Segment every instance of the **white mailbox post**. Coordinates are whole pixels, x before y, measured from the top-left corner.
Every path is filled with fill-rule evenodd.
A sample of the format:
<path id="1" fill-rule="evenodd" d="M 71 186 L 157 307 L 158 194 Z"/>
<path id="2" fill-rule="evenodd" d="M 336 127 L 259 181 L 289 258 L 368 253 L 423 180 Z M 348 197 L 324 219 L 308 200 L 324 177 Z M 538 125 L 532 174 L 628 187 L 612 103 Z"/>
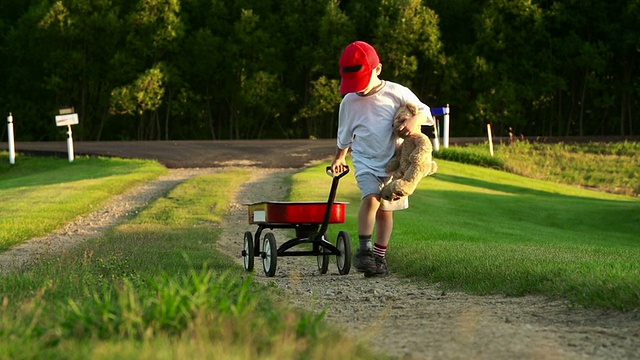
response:
<path id="1" fill-rule="evenodd" d="M 14 134 L 13 117 L 11 112 L 7 118 L 8 143 L 9 153 L 9 161 L 11 165 L 15 165 L 15 145 Z"/>
<path id="2" fill-rule="evenodd" d="M 449 146 L 449 137 L 450 117 L 450 109 L 449 104 L 447 104 L 444 116 L 444 123 L 443 142 L 443 146 L 446 148 L 450 147 Z"/>
<path id="3" fill-rule="evenodd" d="M 442 134 L 443 136 L 443 147 L 448 149 L 449 145 L 450 108 L 448 103 L 446 107 L 438 108 L 431 108 L 432 117 L 444 115 L 444 129 Z M 435 141 L 434 148 L 438 152 L 440 143 L 438 138 L 439 134 L 438 123 L 436 120 L 436 124 L 434 127 L 434 134 L 435 136 L 434 143 Z"/>
<path id="4" fill-rule="evenodd" d="M 74 111 L 74 107 L 71 108 L 64 108 L 59 110 L 59 115 L 56 116 L 56 126 L 67 126 L 68 131 L 67 132 L 68 136 L 67 140 L 68 156 L 69 162 L 73 162 L 74 158 L 74 153 L 72 133 L 71 125 L 79 124 L 78 115 Z"/>

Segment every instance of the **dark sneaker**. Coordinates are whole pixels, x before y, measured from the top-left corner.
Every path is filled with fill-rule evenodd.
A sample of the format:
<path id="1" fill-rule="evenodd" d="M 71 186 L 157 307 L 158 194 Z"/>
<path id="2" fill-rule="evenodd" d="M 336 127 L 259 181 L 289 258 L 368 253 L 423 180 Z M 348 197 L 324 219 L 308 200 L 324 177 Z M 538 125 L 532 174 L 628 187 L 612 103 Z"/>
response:
<path id="1" fill-rule="evenodd" d="M 365 272 L 375 268 L 375 262 L 373 253 L 371 249 L 358 249 L 355 255 L 354 264 L 353 264 L 357 271 L 361 272 Z"/>
<path id="2" fill-rule="evenodd" d="M 387 264 L 386 259 L 381 257 L 375 256 L 374 258 L 375 266 L 371 269 L 364 272 L 365 277 L 383 277 L 389 274 L 389 272 Z"/>

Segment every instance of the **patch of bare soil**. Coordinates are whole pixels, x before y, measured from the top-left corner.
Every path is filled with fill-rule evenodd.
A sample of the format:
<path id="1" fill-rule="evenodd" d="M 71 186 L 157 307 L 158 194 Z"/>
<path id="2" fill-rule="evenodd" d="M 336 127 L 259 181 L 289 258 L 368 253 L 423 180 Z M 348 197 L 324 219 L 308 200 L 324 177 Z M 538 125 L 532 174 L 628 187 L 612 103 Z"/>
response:
<path id="1" fill-rule="evenodd" d="M 444 292 L 435 285 L 422 285 L 392 274 L 384 278 L 368 279 L 353 270 L 349 275 L 338 275 L 334 257 L 328 274 L 319 275 L 315 257 L 279 257 L 276 277 L 268 278 L 263 274 L 261 262 L 256 258 L 255 280 L 265 283 L 274 284 L 288 293 L 293 305 L 317 311 L 326 310 L 325 319 L 350 336 L 369 345 L 378 352 L 413 359 L 634 359 L 640 354 L 640 321 L 637 315 L 573 308 L 562 302 L 538 297 L 471 296 L 463 293 Z M 104 207 L 71 223 L 61 231 L 46 237 L 34 240 L 0 255 L 0 273 L 16 271 L 29 265 L 42 256 L 54 255 L 75 244 L 100 234 L 105 230 L 136 214 L 144 206 L 192 176 L 224 170 L 219 169 L 172 169 L 168 175 L 116 197 Z M 241 252 L 244 231 L 256 231 L 255 225 L 248 225 L 246 204 L 251 202 L 283 200 L 287 189 L 282 179 L 297 170 L 288 169 L 256 169 L 253 179 L 245 184 L 235 197 L 223 226 L 223 234 L 217 248 L 242 263 Z M 287 234 L 274 230 L 279 245 L 287 239 Z M 356 229 L 339 229 L 349 231 L 354 238 Z"/>

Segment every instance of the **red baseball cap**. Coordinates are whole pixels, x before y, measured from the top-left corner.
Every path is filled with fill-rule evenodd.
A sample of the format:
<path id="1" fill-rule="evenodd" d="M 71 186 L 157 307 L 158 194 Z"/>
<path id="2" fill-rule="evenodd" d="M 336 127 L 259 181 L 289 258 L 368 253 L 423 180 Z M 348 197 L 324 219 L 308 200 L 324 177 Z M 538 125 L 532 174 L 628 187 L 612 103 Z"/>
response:
<path id="1" fill-rule="evenodd" d="M 379 57 L 374 47 L 367 43 L 362 41 L 355 41 L 347 46 L 343 52 L 340 59 L 340 72 L 341 76 L 340 93 L 344 94 L 352 92 L 359 92 L 365 89 L 369 84 L 372 72 L 380 63 Z"/>

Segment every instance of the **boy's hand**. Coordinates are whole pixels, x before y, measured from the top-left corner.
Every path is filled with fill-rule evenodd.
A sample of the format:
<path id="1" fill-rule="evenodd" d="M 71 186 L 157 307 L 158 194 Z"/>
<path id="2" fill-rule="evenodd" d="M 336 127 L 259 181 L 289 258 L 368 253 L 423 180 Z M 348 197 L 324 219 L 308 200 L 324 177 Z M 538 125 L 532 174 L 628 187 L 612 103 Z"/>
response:
<path id="1" fill-rule="evenodd" d="M 342 161 L 336 160 L 332 163 L 331 168 L 331 170 L 334 175 L 338 175 L 347 170 L 347 165 L 345 161 Z"/>
<path id="2" fill-rule="evenodd" d="M 347 149 L 343 149 L 337 148 L 336 151 L 336 155 L 335 153 L 334 159 L 331 165 L 331 170 L 334 175 L 338 175 L 347 170 L 346 156 L 348 152 L 348 147 Z"/>
<path id="3" fill-rule="evenodd" d="M 426 123 L 426 115 L 418 113 L 412 117 L 406 119 L 402 125 L 398 129 L 399 133 L 403 136 L 409 136 L 421 133 L 421 126 Z"/>

